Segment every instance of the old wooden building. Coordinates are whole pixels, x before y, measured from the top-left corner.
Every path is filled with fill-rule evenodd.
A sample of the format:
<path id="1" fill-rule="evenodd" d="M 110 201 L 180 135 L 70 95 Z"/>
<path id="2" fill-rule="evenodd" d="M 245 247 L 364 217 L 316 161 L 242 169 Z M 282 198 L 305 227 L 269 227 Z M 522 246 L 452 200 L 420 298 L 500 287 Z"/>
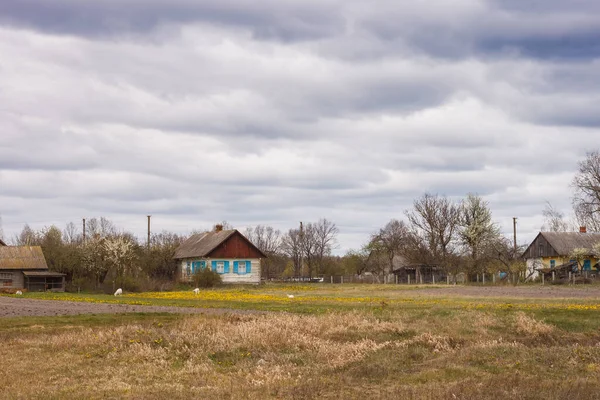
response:
<path id="1" fill-rule="evenodd" d="M 64 291 L 65 285 L 65 275 L 63 274 L 49 271 L 41 247 L 37 246 L 5 246 L 0 246 L 0 290 L 16 290 L 23 289 L 31 291 L 43 291 L 47 290 L 56 291 Z"/>
<path id="2" fill-rule="evenodd" d="M 259 284 L 261 277 L 261 260 L 267 257 L 259 249 L 237 230 L 223 230 L 221 225 L 217 225 L 214 231 L 197 234 L 192 236 L 176 249 L 174 258 L 179 261 L 177 275 L 180 281 L 191 281 L 195 273 L 203 269 L 208 268 L 220 274 L 224 283 L 244 283 Z"/>
<path id="3" fill-rule="evenodd" d="M 540 269 L 551 269 L 571 263 L 576 262 L 570 256 L 574 249 L 585 249 L 589 250 L 589 257 L 583 261 L 583 270 L 591 271 L 597 269 L 598 259 L 593 253 L 592 249 L 594 245 L 600 242 L 600 233 L 588 232 L 583 226 L 579 232 L 540 232 L 523 254 L 523 258 L 527 261 L 528 276 L 532 277 L 536 277 Z"/>

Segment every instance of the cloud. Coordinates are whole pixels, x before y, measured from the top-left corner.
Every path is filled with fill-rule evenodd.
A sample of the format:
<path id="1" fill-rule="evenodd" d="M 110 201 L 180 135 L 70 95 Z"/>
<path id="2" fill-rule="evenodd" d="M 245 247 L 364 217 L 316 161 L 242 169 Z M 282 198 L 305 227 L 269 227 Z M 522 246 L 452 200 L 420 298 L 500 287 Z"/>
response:
<path id="1" fill-rule="evenodd" d="M 548 200 L 569 211 L 569 183 L 578 162 L 597 143 L 599 122 L 596 110 L 599 76 L 595 50 L 598 22 L 594 17 L 595 3 L 581 2 L 566 11 L 561 2 L 547 2 L 542 10 L 537 2 L 440 1 L 427 4 L 384 1 L 374 7 L 356 2 L 234 2 L 227 5 L 201 1 L 97 2 L 24 0 L 0 3 L 0 202 L 5 234 L 12 236 L 27 222 L 37 228 L 103 215 L 141 236 L 146 214 L 153 214 L 156 228 L 188 232 L 225 219 L 239 227 L 269 223 L 283 230 L 323 217 L 336 221 L 341 230 L 339 253 L 358 245 L 391 218 L 401 218 L 414 199 L 426 192 L 445 194 L 457 200 L 469 192 L 479 193 L 491 202 L 496 219 L 509 234 L 513 216 L 519 216 L 524 239 L 541 227 L 541 211 Z"/>

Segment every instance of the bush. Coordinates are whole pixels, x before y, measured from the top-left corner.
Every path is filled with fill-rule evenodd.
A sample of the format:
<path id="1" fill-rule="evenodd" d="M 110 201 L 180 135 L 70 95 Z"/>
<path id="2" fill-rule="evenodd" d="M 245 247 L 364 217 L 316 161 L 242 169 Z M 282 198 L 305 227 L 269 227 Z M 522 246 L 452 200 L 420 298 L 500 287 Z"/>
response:
<path id="1" fill-rule="evenodd" d="M 207 268 L 195 273 L 193 280 L 197 288 L 198 287 L 206 288 L 218 286 L 222 284 L 222 279 L 220 274 Z"/>

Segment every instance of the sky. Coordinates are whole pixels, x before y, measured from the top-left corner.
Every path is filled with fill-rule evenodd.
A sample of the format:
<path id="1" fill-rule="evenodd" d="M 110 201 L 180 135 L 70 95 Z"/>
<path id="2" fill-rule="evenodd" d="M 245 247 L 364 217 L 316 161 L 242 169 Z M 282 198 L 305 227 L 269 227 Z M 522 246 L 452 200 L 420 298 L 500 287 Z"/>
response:
<path id="1" fill-rule="evenodd" d="M 437 0 L 420 1 L 280 0 L 215 2 L 207 0 L 1 0 L 0 5 L 0 210 L 5 238 L 10 239 L 27 223 L 35 229 L 103 216 L 143 238 L 149 213 L 154 231 L 168 230 L 184 234 L 225 220 L 238 229 L 263 223 L 284 230 L 325 217 L 339 226 L 337 254 L 362 245 L 370 235 L 392 218 L 402 219 L 414 200 L 428 191 L 458 200 L 469 192 L 484 196 L 504 234 L 512 235 L 512 217 L 518 217 L 518 241 L 530 242 L 543 223 L 542 211 L 547 200 L 568 215 L 571 208 L 571 180 L 586 153 L 600 148 L 600 4 L 597 0 Z"/>

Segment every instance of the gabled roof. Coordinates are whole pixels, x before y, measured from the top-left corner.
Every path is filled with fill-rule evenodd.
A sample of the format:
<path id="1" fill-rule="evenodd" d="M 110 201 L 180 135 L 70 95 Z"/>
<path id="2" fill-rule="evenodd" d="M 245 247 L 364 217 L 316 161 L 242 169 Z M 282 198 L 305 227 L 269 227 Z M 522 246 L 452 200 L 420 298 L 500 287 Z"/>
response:
<path id="1" fill-rule="evenodd" d="M 48 268 L 42 250 L 40 246 L 0 246 L 0 269 L 21 270 L 47 270 Z"/>
<path id="2" fill-rule="evenodd" d="M 594 232 L 583 233 L 579 232 L 540 232 L 534 241 L 528 247 L 524 254 L 526 254 L 531 246 L 537 239 L 540 235 L 543 236 L 550 245 L 555 250 L 557 254 L 567 256 L 576 248 L 582 248 L 591 249 L 596 243 L 600 242 L 600 233 Z"/>
<path id="3" fill-rule="evenodd" d="M 244 236 L 239 231 L 233 230 L 212 231 L 194 235 L 189 238 L 177 248 L 174 257 L 176 259 L 180 259 L 198 257 L 208 257 L 212 251 L 235 234 L 239 235 L 265 258 L 267 258 L 262 251 L 261 251 Z"/>

